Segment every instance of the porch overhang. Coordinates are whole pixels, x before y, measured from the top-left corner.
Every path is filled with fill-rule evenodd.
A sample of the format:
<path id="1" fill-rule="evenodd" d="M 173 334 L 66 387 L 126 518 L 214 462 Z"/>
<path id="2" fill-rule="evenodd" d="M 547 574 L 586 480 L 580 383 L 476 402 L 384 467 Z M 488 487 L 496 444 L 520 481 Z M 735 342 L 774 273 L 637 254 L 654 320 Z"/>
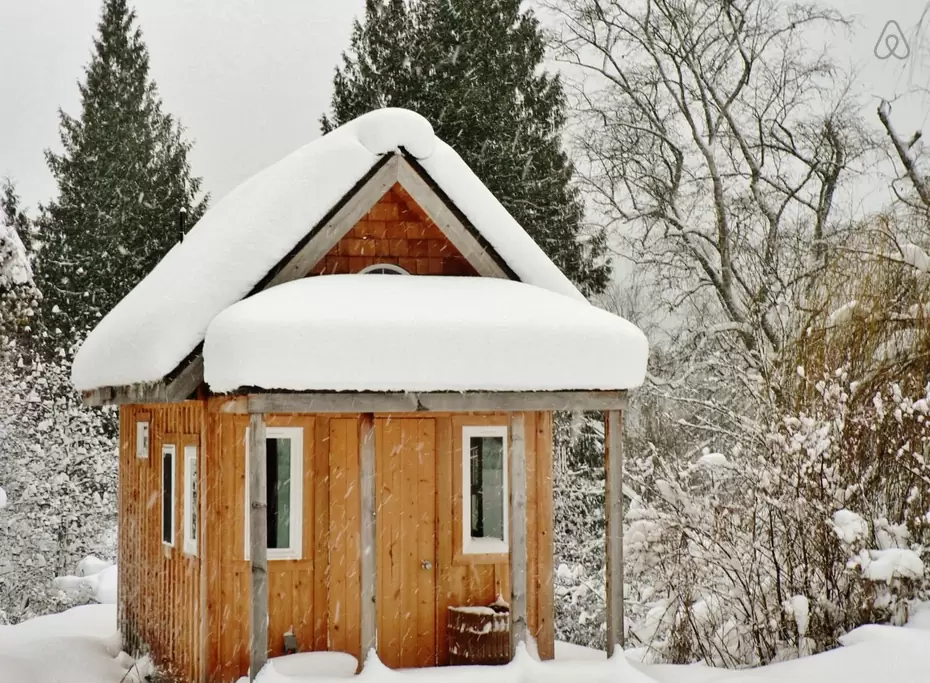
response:
<path id="1" fill-rule="evenodd" d="M 220 412 L 236 414 L 299 413 L 307 414 L 324 413 L 403 413 L 426 412 L 494 412 L 546 411 L 574 411 L 579 410 L 596 411 L 625 410 L 628 403 L 627 391 L 496 392 L 266 392 L 258 390 L 230 397 L 220 408 Z"/>

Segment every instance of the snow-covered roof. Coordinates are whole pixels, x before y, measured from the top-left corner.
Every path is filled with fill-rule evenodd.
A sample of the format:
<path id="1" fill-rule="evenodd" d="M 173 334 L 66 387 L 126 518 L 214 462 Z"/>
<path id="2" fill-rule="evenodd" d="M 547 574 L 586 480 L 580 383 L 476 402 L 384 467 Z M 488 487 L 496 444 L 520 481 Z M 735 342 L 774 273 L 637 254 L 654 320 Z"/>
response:
<path id="1" fill-rule="evenodd" d="M 213 392 L 230 392 L 242 387 L 312 391 L 513 391 L 625 390 L 641 385 L 645 375 L 648 347 L 644 334 L 630 322 L 594 306 L 542 288 L 508 280 L 488 278 L 373 275 L 334 275 L 298 280 L 268 289 L 236 304 L 219 314 L 209 326 L 204 347 L 205 380 Z"/>
<path id="2" fill-rule="evenodd" d="M 73 384 L 79 390 L 159 381 L 178 367 L 203 340 L 209 323 L 223 310 L 250 294 L 268 273 L 365 178 L 383 155 L 403 149 L 417 162 L 521 280 L 575 299 L 584 299 L 580 293 L 524 231 L 456 153 L 436 137 L 428 121 L 413 112 L 386 108 L 363 116 L 318 139 L 244 182 L 211 207 L 178 245 L 95 327 L 76 355 L 72 371 Z"/>

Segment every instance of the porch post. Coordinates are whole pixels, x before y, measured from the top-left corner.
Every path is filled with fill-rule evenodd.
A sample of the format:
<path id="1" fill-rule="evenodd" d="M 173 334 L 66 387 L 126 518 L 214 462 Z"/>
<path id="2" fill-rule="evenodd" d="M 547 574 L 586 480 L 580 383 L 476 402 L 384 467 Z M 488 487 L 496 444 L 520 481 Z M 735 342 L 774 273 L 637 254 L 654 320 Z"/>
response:
<path id="1" fill-rule="evenodd" d="M 251 575 L 250 667 L 248 680 L 253 681 L 266 662 L 268 649 L 268 592 L 267 561 L 266 438 L 266 428 L 263 414 L 259 413 L 250 415 L 249 432 L 249 528 Z"/>
<path id="2" fill-rule="evenodd" d="M 515 412 L 510 414 L 510 499 L 511 517 L 509 533 L 510 538 L 511 628 L 511 653 L 513 657 L 519 643 L 525 643 L 527 639 L 527 534 L 526 526 L 527 518 L 526 487 L 525 436 L 525 421 L 523 413 Z"/>
<path id="3" fill-rule="evenodd" d="M 376 489 L 375 466 L 375 437 L 374 416 L 370 413 L 361 415 L 360 426 L 360 438 L 361 534 L 361 656 L 363 664 L 370 650 L 376 650 L 376 588 L 377 584 L 376 547 Z"/>
<path id="4" fill-rule="evenodd" d="M 618 410 L 611 410 L 606 412 L 605 461 L 606 564 L 607 628 L 606 652 L 608 657 L 612 656 L 617 645 L 622 649 L 624 641 L 623 612 L 623 531 L 622 488 L 622 413 Z"/>

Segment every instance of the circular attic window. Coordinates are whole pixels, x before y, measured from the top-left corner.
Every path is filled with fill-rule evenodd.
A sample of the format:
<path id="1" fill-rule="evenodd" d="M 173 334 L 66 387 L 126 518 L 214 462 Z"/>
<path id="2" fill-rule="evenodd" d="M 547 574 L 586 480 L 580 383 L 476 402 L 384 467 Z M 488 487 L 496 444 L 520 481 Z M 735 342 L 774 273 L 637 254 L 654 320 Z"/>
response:
<path id="1" fill-rule="evenodd" d="M 397 265 L 391 264 L 383 263 L 369 266 L 360 271 L 360 274 L 376 274 L 399 275 L 410 275 L 407 271 Z"/>

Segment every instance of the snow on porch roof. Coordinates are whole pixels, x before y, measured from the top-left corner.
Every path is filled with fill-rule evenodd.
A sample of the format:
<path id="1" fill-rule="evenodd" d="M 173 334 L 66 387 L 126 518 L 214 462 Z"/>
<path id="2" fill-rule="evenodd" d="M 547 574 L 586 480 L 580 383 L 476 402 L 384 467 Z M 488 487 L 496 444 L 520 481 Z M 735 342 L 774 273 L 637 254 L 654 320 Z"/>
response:
<path id="1" fill-rule="evenodd" d="M 214 319 L 208 330 L 204 347 L 205 379 L 213 392 L 231 392 L 243 387 L 301 391 L 515 391 L 626 390 L 643 384 L 649 347 L 643 333 L 630 322 L 592 305 L 532 285 L 490 278 L 371 275 L 335 275 L 299 280 L 271 288 L 230 307 Z"/>
<path id="2" fill-rule="evenodd" d="M 382 109 L 363 116 L 318 139 L 242 183 L 213 206 L 140 284 L 133 289 L 94 329 L 75 356 L 71 379 L 78 390 L 160 381 L 179 366 L 203 340 L 209 323 L 223 310 L 250 294 L 262 279 L 367 176 L 383 155 L 402 149 L 412 156 L 521 280 L 576 299 L 584 298 L 540 249 L 454 151 L 435 136 L 429 122 L 415 113 L 398 109 Z"/>

